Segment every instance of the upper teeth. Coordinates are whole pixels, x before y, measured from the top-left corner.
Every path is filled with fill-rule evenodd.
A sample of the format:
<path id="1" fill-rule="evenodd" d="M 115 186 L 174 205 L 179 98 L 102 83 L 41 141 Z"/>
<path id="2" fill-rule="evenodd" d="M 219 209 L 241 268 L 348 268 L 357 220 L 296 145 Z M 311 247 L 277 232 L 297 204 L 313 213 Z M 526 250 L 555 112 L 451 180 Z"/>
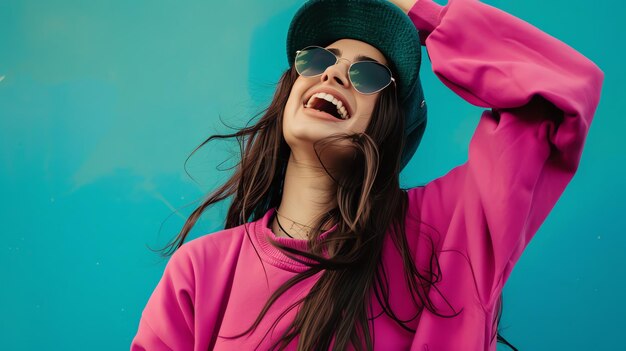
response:
<path id="1" fill-rule="evenodd" d="M 338 99 L 336 99 L 333 95 L 321 92 L 322 93 L 317 93 L 311 96 L 310 100 L 309 98 L 309 102 L 314 98 L 321 98 L 333 103 L 336 106 L 339 113 L 342 119 L 348 119 L 348 115 L 347 111 L 343 105 L 342 101 Z M 307 108 L 309 105 L 309 103 L 307 103 Z"/>

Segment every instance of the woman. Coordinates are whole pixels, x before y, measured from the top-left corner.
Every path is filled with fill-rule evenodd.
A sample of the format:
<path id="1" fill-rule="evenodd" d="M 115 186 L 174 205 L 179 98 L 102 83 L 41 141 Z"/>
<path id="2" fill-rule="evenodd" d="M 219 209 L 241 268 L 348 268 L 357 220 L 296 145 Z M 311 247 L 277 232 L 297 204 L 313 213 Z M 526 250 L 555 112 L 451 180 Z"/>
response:
<path id="1" fill-rule="evenodd" d="M 241 162 L 232 177 L 193 212 L 171 247 L 175 250 L 144 311 L 130 350 L 297 350 L 496 350 L 498 324 L 502 290 L 516 262 L 576 172 L 587 133 L 598 104 L 604 73 L 593 63 L 572 48 L 518 18 L 475 0 L 451 0 L 444 7 L 430 0 L 382 1 L 313 0 L 306 3 L 293 18 L 286 43 L 290 67 L 284 72 L 270 106 L 257 124 L 231 135 L 212 137 L 246 137 Z M 424 186 L 401 190 L 398 176 L 417 148 L 426 124 L 426 107 L 419 77 L 421 44 L 425 46 L 434 72 L 446 86 L 475 106 L 485 107 L 470 145 L 468 161 Z M 184 243 L 185 236 L 208 205 L 233 195 L 224 230 Z"/>

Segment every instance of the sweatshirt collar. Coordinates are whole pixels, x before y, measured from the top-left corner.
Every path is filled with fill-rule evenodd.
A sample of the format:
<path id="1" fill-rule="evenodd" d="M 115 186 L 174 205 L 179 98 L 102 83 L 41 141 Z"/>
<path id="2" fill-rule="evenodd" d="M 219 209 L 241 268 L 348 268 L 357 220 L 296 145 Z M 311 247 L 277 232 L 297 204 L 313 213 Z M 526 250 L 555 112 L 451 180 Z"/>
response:
<path id="1" fill-rule="evenodd" d="M 273 217 L 276 209 L 271 207 L 261 218 L 254 223 L 254 236 L 257 245 L 259 246 L 262 257 L 265 261 L 279 268 L 294 272 L 302 272 L 310 267 L 293 259 L 284 254 L 281 250 L 275 247 L 269 242 L 269 238 L 279 243 L 301 251 L 309 251 L 306 239 L 300 239 L 285 237 L 279 237 L 270 229 L 270 221 Z M 334 224 L 331 228 L 321 234 L 317 240 L 321 241 L 337 228 L 338 224 Z M 301 256 L 298 256 L 298 258 L 311 263 L 317 262 Z M 323 252 L 324 257 L 328 257 L 326 249 Z"/>

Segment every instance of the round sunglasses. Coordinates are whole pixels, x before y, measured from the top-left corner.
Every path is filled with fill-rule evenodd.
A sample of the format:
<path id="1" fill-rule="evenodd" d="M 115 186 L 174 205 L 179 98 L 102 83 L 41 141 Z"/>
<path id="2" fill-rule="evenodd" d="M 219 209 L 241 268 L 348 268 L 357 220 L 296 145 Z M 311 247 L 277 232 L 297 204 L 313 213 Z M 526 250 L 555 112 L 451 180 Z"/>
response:
<path id="1" fill-rule="evenodd" d="M 350 82 L 357 92 L 367 95 L 377 93 L 385 88 L 393 82 L 395 86 L 395 80 L 392 76 L 391 70 L 386 66 L 377 61 L 359 61 L 351 63 L 348 71 Z M 296 51 L 295 61 L 294 65 L 298 74 L 305 77 L 313 77 L 321 75 L 327 68 L 337 63 L 340 59 L 332 52 L 322 47 L 316 46 L 308 46 L 301 50 Z"/>

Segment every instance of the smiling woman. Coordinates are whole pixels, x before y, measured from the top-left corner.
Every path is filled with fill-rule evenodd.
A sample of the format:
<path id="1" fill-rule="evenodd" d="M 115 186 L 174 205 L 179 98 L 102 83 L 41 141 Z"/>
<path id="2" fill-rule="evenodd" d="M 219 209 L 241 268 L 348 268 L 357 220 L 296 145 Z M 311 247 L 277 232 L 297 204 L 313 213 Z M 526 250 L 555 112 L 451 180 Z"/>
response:
<path id="1" fill-rule="evenodd" d="M 257 123 L 231 134 L 210 136 L 200 147 L 216 138 L 236 137 L 241 143 L 241 160 L 231 178 L 191 214 L 178 236 L 165 248 L 172 257 L 145 308 L 130 350 L 434 350 L 496 350 L 497 341 L 516 349 L 498 334 L 503 288 L 513 267 L 575 173 L 600 94 L 604 73 L 592 62 L 562 42 L 510 14 L 474 0 L 452 0 L 444 7 L 429 0 L 395 3 L 377 0 L 310 0 L 293 16 L 287 38 L 287 69 L 283 73 L 271 103 Z M 485 108 L 469 147 L 469 161 L 423 186 L 401 189 L 398 176 L 416 151 L 426 127 L 426 105 L 419 75 L 421 49 L 425 44 L 435 73 L 447 87 L 472 104 Z M 207 207 L 232 196 L 223 230 L 184 243 L 186 236 Z"/>

